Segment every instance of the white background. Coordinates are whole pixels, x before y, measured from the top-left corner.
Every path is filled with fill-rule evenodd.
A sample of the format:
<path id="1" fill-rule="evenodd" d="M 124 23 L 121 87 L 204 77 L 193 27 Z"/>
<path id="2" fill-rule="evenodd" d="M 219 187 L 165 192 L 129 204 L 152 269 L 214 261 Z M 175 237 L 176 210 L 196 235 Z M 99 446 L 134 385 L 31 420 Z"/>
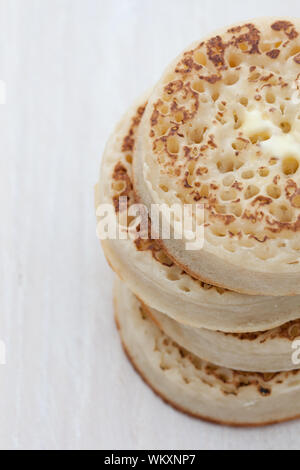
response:
<path id="1" fill-rule="evenodd" d="M 0 107 L 0 184 L 1 218 L 0 235 L 0 337 L 7 345 L 7 366 L 0 366 L 0 448 L 19 449 L 96 449 L 296 449 L 300 447 L 300 421 L 263 429 L 237 430 L 211 425 L 183 416 L 165 405 L 148 390 L 123 356 L 113 321 L 112 294 L 113 275 L 107 266 L 96 238 L 93 205 L 93 186 L 96 181 L 102 152 L 107 138 L 117 120 L 133 100 L 153 84 L 169 61 L 184 47 L 204 34 L 223 25 L 261 15 L 300 15 L 299 0 L 99 0 L 0 0 L 0 78 L 7 82 L 7 104 Z"/>

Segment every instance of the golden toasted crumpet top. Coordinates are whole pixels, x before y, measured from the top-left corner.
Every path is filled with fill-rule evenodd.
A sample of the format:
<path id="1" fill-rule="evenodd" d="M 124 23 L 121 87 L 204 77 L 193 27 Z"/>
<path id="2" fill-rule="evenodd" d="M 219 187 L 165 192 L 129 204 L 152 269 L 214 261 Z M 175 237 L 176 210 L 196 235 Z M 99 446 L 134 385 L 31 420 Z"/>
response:
<path id="1" fill-rule="evenodd" d="M 300 231 L 300 21 L 264 19 L 226 29 L 216 36 L 195 44 L 180 56 L 167 71 L 153 93 L 145 114 L 140 139 L 144 161 L 144 172 L 145 182 L 154 202 L 172 204 L 205 203 L 205 231 L 206 249 L 216 252 L 214 246 L 234 263 L 240 262 L 239 256 L 242 249 L 249 267 L 268 262 L 280 267 L 281 272 L 299 271 Z"/>
<path id="2" fill-rule="evenodd" d="M 241 295 L 196 279 L 188 274 L 170 258 L 162 248 L 160 241 L 151 239 L 151 224 L 149 223 L 148 239 L 142 239 L 135 217 L 129 216 L 136 201 L 133 186 L 133 164 L 134 150 L 137 134 L 146 106 L 144 97 L 130 109 L 120 121 L 107 143 L 103 157 L 101 171 L 95 193 L 95 202 L 97 210 L 102 204 L 114 205 L 116 217 L 120 216 L 123 232 L 132 235 L 132 228 L 137 227 L 136 237 L 123 240 L 113 238 L 102 240 L 103 249 L 111 267 L 136 295 L 140 299 L 147 305 L 168 315 L 178 322 L 199 328 L 216 329 L 233 332 L 266 330 L 300 317 L 300 308 L 299 297 L 262 297 Z M 119 201 L 120 196 L 128 202 L 128 217 L 124 217 L 126 207 Z"/>

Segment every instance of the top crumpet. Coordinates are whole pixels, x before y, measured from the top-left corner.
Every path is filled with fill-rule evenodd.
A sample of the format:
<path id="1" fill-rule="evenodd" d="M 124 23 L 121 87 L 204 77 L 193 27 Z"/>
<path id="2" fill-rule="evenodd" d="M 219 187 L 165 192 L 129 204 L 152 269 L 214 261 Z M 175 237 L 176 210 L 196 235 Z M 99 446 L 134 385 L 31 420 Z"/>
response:
<path id="1" fill-rule="evenodd" d="M 152 94 L 141 124 L 134 159 L 134 183 L 137 196 L 148 207 L 152 204 L 204 204 L 204 248 L 197 251 L 187 251 L 185 240 L 162 240 L 165 251 L 190 274 L 207 282 L 243 293 L 263 295 L 294 295 L 300 293 L 300 34 L 300 20 L 265 18 L 223 29 L 213 36 L 194 44 L 177 58 L 165 73 Z"/>

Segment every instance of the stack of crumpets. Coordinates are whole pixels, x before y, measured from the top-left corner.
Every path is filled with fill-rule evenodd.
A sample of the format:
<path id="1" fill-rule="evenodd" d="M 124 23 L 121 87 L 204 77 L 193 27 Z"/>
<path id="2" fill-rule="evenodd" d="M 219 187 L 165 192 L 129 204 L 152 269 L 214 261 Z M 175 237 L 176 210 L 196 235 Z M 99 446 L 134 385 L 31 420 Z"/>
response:
<path id="1" fill-rule="evenodd" d="M 117 275 L 114 293 L 116 321 L 125 351 L 136 369 L 151 388 L 166 401 L 182 412 L 210 421 L 238 426 L 261 425 L 279 422 L 300 416 L 300 155 L 300 20 L 281 18 L 263 18 L 225 28 L 195 43 L 184 51 L 166 70 L 154 89 L 132 106 L 117 126 L 105 149 L 100 176 L 95 193 L 99 236 L 108 262 Z M 186 230 L 185 213 L 190 221 Z"/>

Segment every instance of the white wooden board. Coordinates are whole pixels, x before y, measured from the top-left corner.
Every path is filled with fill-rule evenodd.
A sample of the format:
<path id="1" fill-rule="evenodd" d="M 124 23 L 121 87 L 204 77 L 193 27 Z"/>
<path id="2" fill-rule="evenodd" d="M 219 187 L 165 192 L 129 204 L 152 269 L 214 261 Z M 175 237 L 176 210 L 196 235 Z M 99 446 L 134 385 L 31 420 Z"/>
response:
<path id="1" fill-rule="evenodd" d="M 111 291 L 113 278 L 96 240 L 93 207 L 93 191 L 105 142 L 116 121 L 135 98 L 151 86 L 171 59 L 185 46 L 202 35 L 227 23 L 267 14 L 300 16 L 299 0 L 254 0 L 247 2 L 231 0 L 0 0 L 0 78 L 7 83 L 7 103 L 0 106 L 0 180 L 1 221 L 0 240 L 0 339 L 6 343 L 7 364 L 0 366 L 0 447 L 4 449 L 233 449 L 299 448 L 300 421 L 266 429 L 236 430 L 213 426 L 178 414 L 155 397 L 132 370 L 122 353 L 113 320 Z"/>

